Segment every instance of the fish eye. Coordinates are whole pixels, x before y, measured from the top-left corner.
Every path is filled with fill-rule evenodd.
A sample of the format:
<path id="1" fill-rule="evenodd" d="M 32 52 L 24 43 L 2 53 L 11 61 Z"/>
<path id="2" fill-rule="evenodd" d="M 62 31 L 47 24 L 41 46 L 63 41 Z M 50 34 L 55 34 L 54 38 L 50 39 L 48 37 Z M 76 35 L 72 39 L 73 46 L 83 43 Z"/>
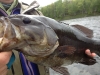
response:
<path id="1" fill-rule="evenodd" d="M 27 24 L 31 23 L 31 20 L 29 18 L 25 17 L 23 19 L 23 23 Z"/>

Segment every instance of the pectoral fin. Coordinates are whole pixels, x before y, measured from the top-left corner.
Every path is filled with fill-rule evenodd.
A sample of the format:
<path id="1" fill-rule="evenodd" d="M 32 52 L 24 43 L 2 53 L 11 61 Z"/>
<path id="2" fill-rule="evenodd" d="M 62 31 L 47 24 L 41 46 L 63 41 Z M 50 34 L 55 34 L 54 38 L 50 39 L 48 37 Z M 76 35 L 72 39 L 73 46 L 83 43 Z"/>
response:
<path id="1" fill-rule="evenodd" d="M 65 45 L 63 46 L 59 46 L 56 51 L 58 52 L 56 52 L 58 56 L 58 57 L 62 58 L 66 58 L 68 56 L 73 55 L 76 50 L 75 47 L 69 45 Z"/>

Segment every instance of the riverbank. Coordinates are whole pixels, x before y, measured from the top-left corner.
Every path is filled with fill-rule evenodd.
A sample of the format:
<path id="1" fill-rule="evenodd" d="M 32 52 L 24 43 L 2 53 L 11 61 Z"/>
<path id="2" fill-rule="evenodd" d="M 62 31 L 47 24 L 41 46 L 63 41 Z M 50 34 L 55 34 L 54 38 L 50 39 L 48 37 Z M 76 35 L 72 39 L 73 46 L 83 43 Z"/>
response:
<path id="1" fill-rule="evenodd" d="M 66 16 L 60 19 L 55 19 L 57 20 L 61 20 L 59 21 L 66 20 L 74 19 L 86 17 L 96 16 L 100 16 L 100 13 L 96 13 L 94 14 L 89 14 L 91 15 L 85 14 L 74 15 L 72 16 L 73 15 L 69 16 L 71 15 L 66 15 Z"/>

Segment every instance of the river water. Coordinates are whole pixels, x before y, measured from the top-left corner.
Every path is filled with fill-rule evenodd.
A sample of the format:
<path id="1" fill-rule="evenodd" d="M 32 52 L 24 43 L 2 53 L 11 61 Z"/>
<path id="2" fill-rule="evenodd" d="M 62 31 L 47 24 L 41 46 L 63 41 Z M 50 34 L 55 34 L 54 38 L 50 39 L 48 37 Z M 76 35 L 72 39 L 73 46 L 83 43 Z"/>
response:
<path id="1" fill-rule="evenodd" d="M 91 17 L 87 17 L 75 19 L 67 20 L 61 21 L 71 25 L 78 24 L 82 25 L 89 28 L 90 29 L 92 29 L 94 33 L 93 36 L 94 38 L 99 39 L 100 39 L 100 16 L 95 16 Z M 95 65 L 90 65 L 90 66 L 77 63 L 73 63 L 72 65 L 65 66 L 67 67 L 70 74 L 71 75 L 100 75 L 100 59 L 97 59 L 98 63 L 94 64 Z M 56 72 L 51 69 L 50 70 L 50 75 L 62 75 Z"/>

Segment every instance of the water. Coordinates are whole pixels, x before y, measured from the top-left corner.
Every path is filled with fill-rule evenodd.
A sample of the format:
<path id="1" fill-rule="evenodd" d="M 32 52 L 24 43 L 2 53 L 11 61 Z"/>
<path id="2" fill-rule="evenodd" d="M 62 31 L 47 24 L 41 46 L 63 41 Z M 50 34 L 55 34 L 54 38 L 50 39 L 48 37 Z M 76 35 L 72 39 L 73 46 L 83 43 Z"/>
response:
<path id="1" fill-rule="evenodd" d="M 72 65 L 64 66 L 67 67 L 70 74 L 71 75 L 100 75 L 100 58 L 98 58 L 96 59 L 98 63 L 94 64 L 95 65 L 90 65 L 90 66 L 77 63 L 73 63 Z M 89 28 L 90 29 L 92 29 L 94 33 L 93 36 L 94 38 L 99 39 L 100 39 L 100 16 L 96 16 L 92 17 L 87 17 L 75 19 L 67 20 L 62 21 L 71 25 L 78 24 L 79 24 Z M 50 75 L 62 75 L 56 72 L 51 69 L 50 70 Z"/>
<path id="2" fill-rule="evenodd" d="M 99 34 L 100 26 L 100 16 L 96 16 L 92 17 L 87 17 L 75 19 L 67 20 L 62 21 L 71 25 L 78 24 L 82 25 L 86 27 L 88 27 L 88 28 L 93 30 L 94 34 L 93 33 L 94 38 L 96 38 L 100 39 L 100 32 Z"/>

